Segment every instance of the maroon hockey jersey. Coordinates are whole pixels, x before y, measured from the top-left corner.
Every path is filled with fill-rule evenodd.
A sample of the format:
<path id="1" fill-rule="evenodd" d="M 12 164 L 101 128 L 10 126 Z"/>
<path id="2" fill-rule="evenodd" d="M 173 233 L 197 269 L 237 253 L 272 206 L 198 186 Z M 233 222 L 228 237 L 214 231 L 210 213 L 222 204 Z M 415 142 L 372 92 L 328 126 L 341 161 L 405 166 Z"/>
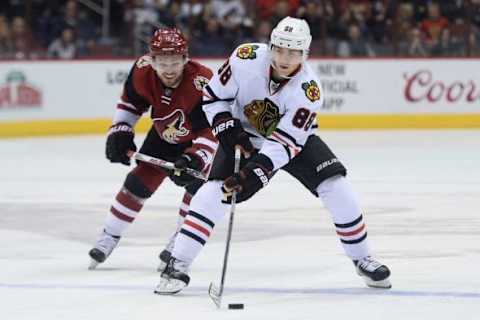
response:
<path id="1" fill-rule="evenodd" d="M 182 80 L 177 88 L 165 88 L 151 65 L 149 56 L 143 56 L 137 60 L 131 70 L 125 83 L 121 100 L 117 103 L 117 108 L 127 111 L 136 115 L 141 115 L 151 108 L 150 114 L 155 128 L 160 138 L 171 144 L 183 144 L 191 141 L 193 144 L 190 151 L 201 157 L 207 168 L 213 157 L 217 144 L 201 107 L 202 95 L 202 90 L 212 76 L 211 70 L 199 63 L 189 60 L 185 67 Z"/>

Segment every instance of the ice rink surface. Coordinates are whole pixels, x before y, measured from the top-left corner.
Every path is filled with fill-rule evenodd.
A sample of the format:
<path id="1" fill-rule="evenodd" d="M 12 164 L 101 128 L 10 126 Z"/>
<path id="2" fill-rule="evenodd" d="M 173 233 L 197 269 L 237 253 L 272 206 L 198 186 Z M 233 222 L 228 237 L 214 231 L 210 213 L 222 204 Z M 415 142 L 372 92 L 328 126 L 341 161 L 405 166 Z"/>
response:
<path id="1" fill-rule="evenodd" d="M 183 191 L 171 183 L 165 183 L 149 201 L 108 260 L 95 271 L 88 271 L 88 251 L 96 240 L 111 202 L 121 185 L 129 168 L 111 164 L 104 157 L 104 137 L 96 136 L 0 140 L 0 320 L 94 319 L 263 319 L 386 319 L 390 320 L 435 319 L 480 319 L 480 131 L 453 131 L 366 131 L 320 132 L 322 136 L 349 170 L 349 176 L 363 206 L 373 254 L 391 268 L 393 289 L 389 290 L 368 289 L 355 273 L 352 263 L 344 256 L 329 215 L 320 202 L 287 174 L 278 174 L 268 187 L 247 203 L 238 205 L 226 283 L 225 303 L 245 303 L 245 310 L 217 310 L 207 294 L 208 283 L 219 280 L 223 255 L 227 218 L 218 224 L 212 238 L 193 265 L 191 285 L 178 296 L 157 296 L 152 293 L 159 277 L 155 270 L 158 260 L 157 256 L 175 227 L 177 210 Z"/>

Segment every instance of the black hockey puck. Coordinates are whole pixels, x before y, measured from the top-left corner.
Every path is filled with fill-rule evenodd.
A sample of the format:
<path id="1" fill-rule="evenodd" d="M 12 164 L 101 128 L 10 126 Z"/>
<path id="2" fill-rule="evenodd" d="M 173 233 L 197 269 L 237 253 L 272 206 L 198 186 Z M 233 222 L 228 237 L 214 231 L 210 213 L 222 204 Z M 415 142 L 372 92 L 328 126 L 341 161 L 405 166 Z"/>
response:
<path id="1" fill-rule="evenodd" d="M 228 309 L 234 309 L 238 310 L 240 309 L 244 309 L 244 304 L 240 304 L 236 303 L 237 304 L 228 304 Z"/>

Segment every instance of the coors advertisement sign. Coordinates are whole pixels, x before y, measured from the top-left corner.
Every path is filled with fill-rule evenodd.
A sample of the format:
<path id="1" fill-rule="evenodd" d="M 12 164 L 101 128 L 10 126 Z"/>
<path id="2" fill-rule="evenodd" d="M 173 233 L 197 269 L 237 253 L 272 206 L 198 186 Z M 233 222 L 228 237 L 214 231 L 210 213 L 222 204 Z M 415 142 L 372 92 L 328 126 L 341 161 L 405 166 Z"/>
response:
<path id="1" fill-rule="evenodd" d="M 461 74 L 453 74 L 447 78 L 436 77 L 434 71 L 427 69 L 422 69 L 405 75 L 405 80 L 404 97 L 408 102 L 417 103 L 454 103 L 479 104 L 480 100 L 480 82 L 476 82 L 471 78 L 462 76 Z"/>
<path id="2" fill-rule="evenodd" d="M 480 113 L 480 59 L 475 59 L 312 59 L 311 63 L 321 81 L 325 96 L 325 103 L 320 112 L 324 113 L 349 114 L 384 114 L 453 113 Z"/>
<path id="3" fill-rule="evenodd" d="M 42 91 L 30 83 L 29 83 L 25 74 L 20 71 L 11 71 L 6 76 L 3 83 L 0 84 L 0 111 L 3 109 L 9 109 L 40 108 L 42 105 Z"/>

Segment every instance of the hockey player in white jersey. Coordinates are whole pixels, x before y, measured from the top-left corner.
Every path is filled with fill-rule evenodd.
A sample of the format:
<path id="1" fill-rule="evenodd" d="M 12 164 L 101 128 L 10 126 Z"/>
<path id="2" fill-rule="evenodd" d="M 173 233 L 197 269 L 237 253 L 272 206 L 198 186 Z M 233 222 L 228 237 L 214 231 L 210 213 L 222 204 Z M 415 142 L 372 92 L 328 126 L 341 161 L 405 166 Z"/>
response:
<path id="1" fill-rule="evenodd" d="M 298 180 L 310 191 L 321 200 L 332 216 L 337 233 L 347 256 L 353 261 L 356 270 L 369 287 L 390 288 L 389 269 L 371 257 L 367 242 L 367 233 L 361 210 L 346 177 L 346 169 L 329 148 L 315 133 L 312 126 L 316 121 L 316 113 L 323 103 L 324 95 L 316 76 L 306 62 L 311 39 L 309 27 L 305 20 L 286 17 L 272 31 L 270 45 L 255 43 L 239 46 L 213 77 L 204 90 L 203 109 L 221 146 L 217 152 L 209 179 L 198 191 L 191 201 L 189 212 L 176 239 L 172 256 L 155 290 L 159 294 L 173 294 L 183 289 L 189 282 L 189 267 L 208 239 L 215 225 L 228 210 L 228 204 L 223 201 L 225 195 L 231 194 L 233 190 L 237 191 L 237 202 L 245 201 L 269 183 L 276 171 L 284 170 Z M 233 174 L 234 149 L 237 145 L 242 149 L 243 156 L 240 173 Z"/>

